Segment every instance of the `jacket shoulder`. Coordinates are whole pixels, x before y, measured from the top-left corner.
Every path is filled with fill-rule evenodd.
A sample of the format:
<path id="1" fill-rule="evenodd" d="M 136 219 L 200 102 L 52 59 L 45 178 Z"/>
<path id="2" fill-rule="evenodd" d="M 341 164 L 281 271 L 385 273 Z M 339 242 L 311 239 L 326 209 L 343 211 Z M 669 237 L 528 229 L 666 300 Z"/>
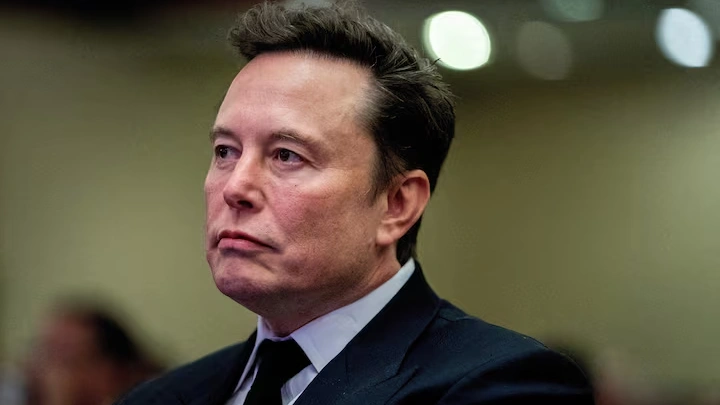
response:
<path id="1" fill-rule="evenodd" d="M 592 395 L 588 380 L 580 368 L 569 358 L 551 350 L 535 339 L 517 332 L 484 321 L 476 317 L 469 315 L 446 301 L 442 301 L 439 310 L 429 326 L 418 339 L 408 359 L 408 366 L 415 366 L 419 369 L 414 382 L 408 383 L 408 392 L 403 403 L 414 403 L 421 400 L 416 394 L 420 392 L 427 403 L 457 404 L 514 403 L 592 404 Z"/>
<path id="2" fill-rule="evenodd" d="M 208 394 L 212 391 L 212 387 L 220 385 L 231 374 L 231 370 L 247 343 L 246 342 L 230 346 L 212 353 L 192 362 L 170 371 L 154 379 L 141 384 L 129 392 L 116 405 L 143 404 L 181 404 L 186 402 L 185 398 L 190 398 Z"/>
<path id="3" fill-rule="evenodd" d="M 443 300 L 441 304 L 435 320 L 431 323 L 430 328 L 426 331 L 429 339 L 434 340 L 440 339 L 441 344 L 457 347 L 462 347 L 466 354 L 470 351 L 471 353 L 491 355 L 502 357 L 517 352 L 521 352 L 541 350 L 548 350 L 542 343 L 533 338 L 509 329 L 489 323 L 479 318 L 470 315 L 448 302 Z"/>

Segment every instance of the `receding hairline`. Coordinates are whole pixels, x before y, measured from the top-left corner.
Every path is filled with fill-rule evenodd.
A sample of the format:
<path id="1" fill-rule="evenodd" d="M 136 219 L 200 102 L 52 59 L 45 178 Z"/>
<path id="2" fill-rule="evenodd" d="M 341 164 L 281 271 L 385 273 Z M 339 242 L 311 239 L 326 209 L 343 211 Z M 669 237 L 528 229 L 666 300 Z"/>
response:
<path id="1" fill-rule="evenodd" d="M 285 54 L 303 56 L 325 60 L 329 60 L 341 62 L 346 62 L 352 65 L 365 69 L 372 74 L 371 66 L 364 64 L 350 56 L 339 55 L 335 53 L 314 47 L 299 46 L 296 48 L 292 48 L 272 50 L 265 50 L 249 57 L 244 57 L 248 63 L 257 58 L 266 55 L 278 55 Z"/>
<path id="2" fill-rule="evenodd" d="M 372 67 L 348 56 L 337 55 L 333 53 L 311 48 L 299 47 L 301 48 L 270 50 L 264 51 L 250 57 L 246 57 L 246 62 L 241 68 L 236 75 L 255 59 L 265 57 L 276 55 L 287 55 L 337 62 L 354 68 L 363 73 L 366 80 L 365 84 L 361 87 L 362 95 L 359 99 L 355 109 L 355 114 L 359 125 L 370 135 L 372 135 L 372 123 L 374 119 L 376 104 L 380 96 L 381 91 L 381 87 L 377 77 Z M 228 92 L 226 92 L 216 110 L 218 110 Z"/>
<path id="3" fill-rule="evenodd" d="M 242 67 L 240 71 L 257 58 L 275 55 L 290 55 L 320 60 L 334 61 L 357 69 L 362 72 L 366 80 L 360 90 L 362 94 L 353 105 L 354 118 L 358 126 L 373 142 L 375 153 L 373 189 L 367 192 L 369 198 L 376 197 L 378 189 L 377 174 L 380 169 L 381 159 L 380 144 L 378 144 L 374 126 L 378 112 L 378 102 L 382 96 L 383 90 L 372 67 L 348 56 L 344 56 L 311 48 L 300 47 L 289 49 L 267 50 L 245 58 L 246 62 Z M 215 126 L 210 133 L 210 138 L 213 139 Z M 218 110 L 223 101 L 221 99 Z"/>

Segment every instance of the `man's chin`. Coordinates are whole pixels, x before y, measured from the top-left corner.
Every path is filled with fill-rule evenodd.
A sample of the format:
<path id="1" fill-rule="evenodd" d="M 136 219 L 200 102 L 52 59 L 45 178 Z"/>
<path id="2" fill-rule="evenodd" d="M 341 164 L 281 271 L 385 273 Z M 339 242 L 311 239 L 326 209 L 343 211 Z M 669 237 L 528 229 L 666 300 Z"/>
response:
<path id="1" fill-rule="evenodd" d="M 257 279 L 241 272 L 235 271 L 230 272 L 221 270 L 214 270 L 213 273 L 214 282 L 219 291 L 235 301 L 248 308 L 253 306 L 253 302 L 261 301 L 266 298 L 269 293 L 268 283 L 264 283 Z"/>

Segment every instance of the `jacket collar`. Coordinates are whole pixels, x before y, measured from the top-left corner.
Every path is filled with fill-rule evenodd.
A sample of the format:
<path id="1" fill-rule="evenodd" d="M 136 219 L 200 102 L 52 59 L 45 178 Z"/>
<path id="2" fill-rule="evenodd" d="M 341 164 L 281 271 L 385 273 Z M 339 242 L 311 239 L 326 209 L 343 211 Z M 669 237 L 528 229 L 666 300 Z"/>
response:
<path id="1" fill-rule="evenodd" d="M 405 370 L 399 373 L 402 363 L 409 348 L 435 316 L 439 308 L 440 300 L 427 283 L 422 273 L 419 263 L 416 262 L 415 272 L 403 287 L 381 312 L 350 342 L 346 348 L 323 369 L 296 401 L 295 405 L 306 405 L 336 403 L 345 403 L 350 398 L 368 397 L 359 393 L 366 390 L 375 397 L 385 391 L 390 395 L 395 392 L 393 387 L 399 387 L 412 376 L 415 370 Z"/>
<path id="2" fill-rule="evenodd" d="M 294 405 L 322 405 L 347 402 L 353 397 L 361 401 L 370 394 L 375 398 L 384 394 L 391 395 L 414 374 L 414 370 L 404 370 L 399 373 L 402 363 L 409 348 L 436 315 L 441 301 L 427 283 L 417 260 L 416 267 L 412 276 L 395 296 L 350 342 L 317 376 L 296 401 Z M 180 403 L 184 405 L 224 405 L 232 395 L 255 345 L 256 333 L 253 333 L 245 343 L 234 348 L 212 373 L 210 378 L 203 379 L 208 384 L 200 389 L 201 395 L 180 395 Z"/>
<path id="3" fill-rule="evenodd" d="M 208 373 L 208 376 L 201 376 L 202 383 L 195 387 L 183 387 L 184 393 L 179 396 L 180 403 L 184 405 L 224 405 L 232 395 L 253 349 L 256 336 L 256 331 L 243 343 L 231 348 L 219 361 L 214 364 L 215 368 L 212 370 L 201 370 L 200 372 Z"/>

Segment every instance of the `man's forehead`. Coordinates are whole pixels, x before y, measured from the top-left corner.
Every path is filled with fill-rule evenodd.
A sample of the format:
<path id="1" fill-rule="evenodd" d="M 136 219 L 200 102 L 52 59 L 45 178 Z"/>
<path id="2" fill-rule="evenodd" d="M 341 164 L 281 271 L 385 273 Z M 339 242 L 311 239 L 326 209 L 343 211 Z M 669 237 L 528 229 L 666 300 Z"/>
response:
<path id="1" fill-rule="evenodd" d="M 318 126 L 328 130 L 339 127 L 350 120 L 356 125 L 364 127 L 363 123 L 369 100 L 367 89 L 370 83 L 371 72 L 348 61 L 295 52 L 283 52 L 263 54 L 249 62 L 238 74 L 233 81 L 219 109 L 215 124 L 233 129 L 238 122 L 249 124 L 248 118 L 253 117 L 252 121 L 267 119 L 277 120 L 286 125 L 297 125 L 306 124 L 302 132 L 313 133 L 312 127 Z"/>
<path id="2" fill-rule="evenodd" d="M 360 97 L 369 83 L 371 75 L 369 70 L 347 60 L 327 57 L 309 52 L 273 52 L 265 54 L 261 54 L 246 64 L 235 77 L 229 89 L 228 94 L 246 91 L 258 88 L 272 95 L 302 95 L 309 99 L 324 99 L 328 97 Z"/>

